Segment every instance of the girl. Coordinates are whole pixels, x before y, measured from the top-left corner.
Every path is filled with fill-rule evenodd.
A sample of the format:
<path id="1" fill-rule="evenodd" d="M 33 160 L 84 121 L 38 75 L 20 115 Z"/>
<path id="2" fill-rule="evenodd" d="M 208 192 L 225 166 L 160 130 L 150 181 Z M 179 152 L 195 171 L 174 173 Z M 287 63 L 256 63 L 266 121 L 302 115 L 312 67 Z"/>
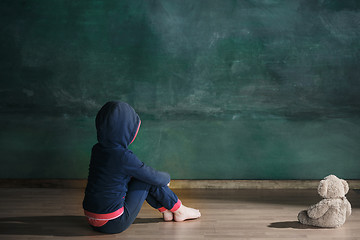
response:
<path id="1" fill-rule="evenodd" d="M 163 213 L 163 217 L 165 221 L 183 221 L 189 219 L 199 218 L 201 215 L 198 210 L 184 206 L 175 194 L 169 189 L 170 177 L 168 173 L 157 171 L 142 162 L 127 148 L 135 139 L 140 127 L 141 121 L 139 117 L 131 106 L 126 103 L 117 101 L 113 101 L 107 103 L 101 108 L 96 117 L 96 126 L 98 143 L 93 146 L 92 151 L 87 185 L 83 204 L 84 212 L 90 225 L 97 231 L 107 233 L 118 233 L 123 231 L 129 227 L 134 221 L 139 212 L 142 205 L 145 200 L 154 208 Z"/>

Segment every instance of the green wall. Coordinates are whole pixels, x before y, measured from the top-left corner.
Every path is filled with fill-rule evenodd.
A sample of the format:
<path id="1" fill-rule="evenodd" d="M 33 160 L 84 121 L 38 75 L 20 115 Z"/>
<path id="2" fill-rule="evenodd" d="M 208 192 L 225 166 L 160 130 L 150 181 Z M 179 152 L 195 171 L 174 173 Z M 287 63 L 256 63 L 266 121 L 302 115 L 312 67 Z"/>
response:
<path id="1" fill-rule="evenodd" d="M 86 178 L 91 147 L 96 141 L 94 118 L 99 108 L 108 100 L 122 100 L 132 105 L 142 118 L 142 125 L 138 137 L 131 147 L 142 161 L 160 170 L 168 171 L 174 179 L 319 179 L 331 173 L 343 178 L 360 180 L 360 1 L 326 0 L 245 0 L 241 1 L 189 0 L 163 1 L 140 0 L 77 0 L 2 0 L 0 4 L 0 178 Z"/>

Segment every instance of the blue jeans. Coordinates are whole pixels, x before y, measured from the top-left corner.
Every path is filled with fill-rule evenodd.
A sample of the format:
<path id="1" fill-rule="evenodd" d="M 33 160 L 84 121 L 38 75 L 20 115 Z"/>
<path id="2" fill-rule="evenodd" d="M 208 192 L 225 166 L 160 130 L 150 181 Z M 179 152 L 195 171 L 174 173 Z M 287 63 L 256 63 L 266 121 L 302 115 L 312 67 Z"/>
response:
<path id="1" fill-rule="evenodd" d="M 157 209 L 164 208 L 170 210 L 177 204 L 179 200 L 175 193 L 167 186 L 159 187 L 140 181 L 136 179 L 132 179 L 128 186 L 128 191 L 125 200 L 124 206 L 124 210 L 123 214 L 119 217 L 115 219 L 109 221 L 104 225 L 100 227 L 96 227 L 92 226 L 94 230 L 105 233 L 119 233 L 127 229 L 135 220 L 145 200 L 154 208 Z"/>

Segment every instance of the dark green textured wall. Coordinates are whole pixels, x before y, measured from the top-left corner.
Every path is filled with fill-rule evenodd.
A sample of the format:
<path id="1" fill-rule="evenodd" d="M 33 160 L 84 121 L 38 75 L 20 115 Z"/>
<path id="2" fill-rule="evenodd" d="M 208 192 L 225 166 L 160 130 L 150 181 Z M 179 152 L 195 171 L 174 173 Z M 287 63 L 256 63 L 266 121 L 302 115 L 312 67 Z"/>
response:
<path id="1" fill-rule="evenodd" d="M 141 160 L 157 169 L 167 171 L 176 179 L 317 179 L 332 173 L 344 178 L 360 179 L 360 1 L 322 0 L 217 1 L 213 0 L 151 1 L 42 0 L 0 1 L 0 153 L 0 178 L 86 178 L 91 146 L 96 142 L 94 118 L 99 108 L 108 100 L 122 100 L 132 105 L 142 118 L 142 126 L 137 139 L 131 147 Z"/>

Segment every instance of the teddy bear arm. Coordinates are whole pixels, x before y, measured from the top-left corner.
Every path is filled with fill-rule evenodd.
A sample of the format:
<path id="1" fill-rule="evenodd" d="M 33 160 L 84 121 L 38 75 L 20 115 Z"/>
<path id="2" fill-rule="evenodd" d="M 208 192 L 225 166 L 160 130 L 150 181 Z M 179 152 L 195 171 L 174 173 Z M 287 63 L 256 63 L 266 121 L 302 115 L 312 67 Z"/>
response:
<path id="1" fill-rule="evenodd" d="M 329 210 L 329 205 L 325 203 L 327 202 L 321 201 L 320 202 L 310 207 L 307 211 L 308 216 L 313 219 L 317 219 L 321 217 Z"/>
<path id="2" fill-rule="evenodd" d="M 347 211 L 346 212 L 347 217 L 351 215 L 352 211 L 351 209 L 351 205 L 349 201 L 345 200 L 347 201 L 346 208 Z"/>

